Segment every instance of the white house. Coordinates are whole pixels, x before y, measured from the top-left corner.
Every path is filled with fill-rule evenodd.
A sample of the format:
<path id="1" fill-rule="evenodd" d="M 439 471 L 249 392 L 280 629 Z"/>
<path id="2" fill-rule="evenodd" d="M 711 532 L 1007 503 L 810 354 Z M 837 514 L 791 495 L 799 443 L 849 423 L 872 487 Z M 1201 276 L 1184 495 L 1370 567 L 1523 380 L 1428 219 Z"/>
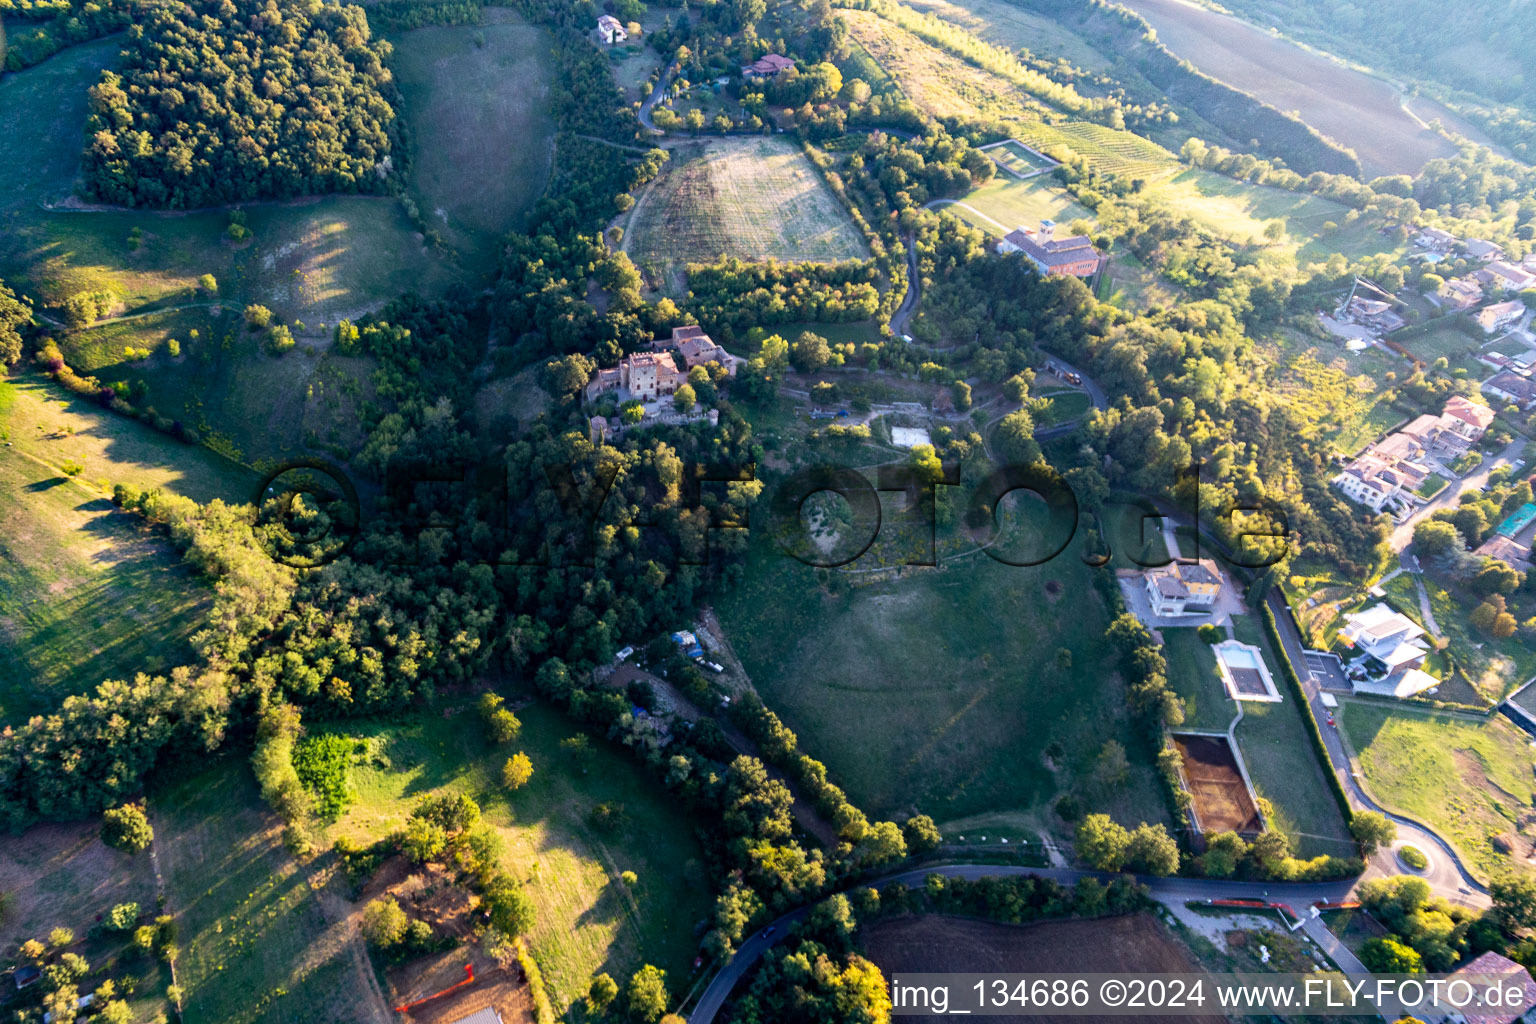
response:
<path id="1" fill-rule="evenodd" d="M 1488 334 L 1492 334 L 1503 328 L 1519 322 L 1526 312 L 1526 306 L 1520 300 L 1510 300 L 1490 305 L 1478 311 L 1472 319 Z"/>
<path id="2" fill-rule="evenodd" d="M 1148 569 L 1143 579 L 1151 609 L 1157 616 L 1176 616 L 1190 614 L 1209 614 L 1220 595 L 1222 584 L 1220 573 L 1214 561 L 1207 559 L 1178 559 L 1165 566 Z"/>
<path id="3" fill-rule="evenodd" d="M 1351 665 L 1349 675 L 1354 690 L 1384 696 L 1408 697 L 1438 685 L 1438 680 L 1421 669 L 1429 649 L 1422 640 L 1425 630 L 1406 616 L 1382 602 L 1365 609 L 1345 616 L 1345 625 L 1339 635 L 1340 642 L 1365 654 L 1364 665 Z"/>
<path id="4" fill-rule="evenodd" d="M 609 46 L 628 40 L 628 34 L 621 22 L 612 15 L 604 14 L 597 19 L 597 30 L 600 37 Z"/>

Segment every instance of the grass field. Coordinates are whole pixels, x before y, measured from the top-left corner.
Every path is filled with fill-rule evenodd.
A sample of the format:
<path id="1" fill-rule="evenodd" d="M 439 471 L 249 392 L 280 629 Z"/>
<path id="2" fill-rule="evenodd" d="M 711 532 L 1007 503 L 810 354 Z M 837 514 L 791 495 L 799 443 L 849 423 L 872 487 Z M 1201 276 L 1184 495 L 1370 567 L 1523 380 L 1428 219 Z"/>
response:
<path id="1" fill-rule="evenodd" d="M 1207 73 L 1249 93 L 1283 111 L 1293 111 L 1317 129 L 1358 154 L 1369 177 L 1394 173 L 1416 174 L 1430 158 L 1455 155 L 1453 143 L 1420 126 L 1401 109 L 1398 91 L 1390 84 L 1296 46 L 1276 35 L 1201 6 L 1176 0 L 1129 0 L 1128 6 L 1147 19 L 1170 50 Z"/>
<path id="2" fill-rule="evenodd" d="M 115 510 L 110 501 L 112 483 L 162 488 L 203 500 L 216 496 L 243 502 L 256 476 L 206 450 L 182 444 L 139 423 L 117 417 L 37 379 L 0 380 L 0 430 L 10 442 L 0 453 L 0 562 L 0 720 L 13 723 L 56 706 L 65 695 L 87 691 L 108 678 L 131 679 L 138 672 L 163 672 L 190 656 L 187 640 L 199 625 L 212 595 L 164 539 L 144 528 L 136 517 Z M 64 472 L 70 462 L 82 468 L 76 477 Z"/>
<path id="3" fill-rule="evenodd" d="M 83 993 L 96 987 L 109 976 L 129 1003 L 136 1024 L 146 1024 L 171 1009 L 166 997 L 170 971 L 158 957 L 125 953 L 126 935 L 106 931 L 90 934 L 100 918 L 121 903 L 138 903 L 145 923 L 155 914 L 156 892 L 153 865 L 149 854 L 130 855 L 108 848 L 98 840 L 98 823 L 92 822 L 38 825 L 20 834 L 0 837 L 0 887 L 7 895 L 7 912 L 0 926 L 0 944 L 11 951 L 28 939 L 44 939 L 57 926 L 71 929 L 77 938 L 70 950 L 86 957 L 93 971 L 78 986 Z M 126 996 L 128 984 L 134 993 Z"/>
<path id="4" fill-rule="evenodd" d="M 1161 820 L 1164 813 L 1150 772 L 1134 755 L 1141 748 L 1127 721 L 1122 683 L 1101 640 L 1107 617 L 1086 568 L 1071 552 L 1035 568 L 1013 567 L 979 555 L 948 563 L 943 570 L 911 570 L 900 580 L 825 592 L 811 569 L 782 554 L 764 534 L 756 533 L 746 581 L 718 603 L 718 614 L 759 693 L 800 736 L 803 749 L 822 761 L 855 803 L 878 815 L 919 809 L 943 821 L 1012 810 L 1037 812 L 1087 770 L 1105 740 L 1118 737 L 1133 753 L 1133 775 L 1104 806 L 1119 818 Z M 1055 742 L 1062 747 L 1049 764 L 1043 753 Z M 1058 658 L 1062 648 L 1071 651 L 1069 666 Z"/>
<path id="5" fill-rule="evenodd" d="M 1472 869 L 1485 880 L 1512 868 L 1528 870 L 1532 843 L 1527 834 L 1536 787 L 1532 774 L 1536 764 L 1528 737 L 1497 715 L 1484 720 L 1412 710 L 1359 701 L 1343 701 L 1341 729 L 1358 759 L 1370 794 L 1386 807 L 1420 819 L 1454 844 Z M 1512 840 L 1514 854 L 1500 853 L 1490 841 L 1501 833 Z"/>
<path id="6" fill-rule="evenodd" d="M 728 138 L 674 148 L 668 166 L 639 199 L 630 213 L 623 246 L 635 260 L 711 262 L 723 255 L 749 259 L 804 260 L 826 262 L 867 257 L 868 251 L 856 228 L 804 155 L 790 141 L 772 138 Z"/>
<path id="7" fill-rule="evenodd" d="M 1404 413 L 1386 397 L 1385 374 L 1395 366 L 1400 372 L 1406 366 L 1375 349 L 1356 354 L 1327 343 L 1272 338 L 1283 345 L 1276 357 L 1281 364 L 1276 381 L 1277 390 L 1286 395 L 1301 413 L 1316 423 L 1340 451 L 1353 453 L 1406 419 Z"/>
<path id="8" fill-rule="evenodd" d="M 1013 49 L 1026 48 L 1038 55 L 1065 58 L 1074 64 L 1087 70 L 1108 71 L 1112 61 L 1080 35 L 1069 30 L 1051 18 L 1033 13 L 1008 0 L 907 0 L 907 6 L 954 23 L 993 44 Z"/>
<path id="9" fill-rule="evenodd" d="M 1051 219 L 1064 226 L 1080 219 L 1093 222 L 1093 214 L 1076 202 L 1047 175 L 1020 181 L 1006 174 L 997 174 L 993 179 L 966 195 L 960 204 L 946 204 L 938 209 L 957 217 L 994 237 L 999 237 L 1019 226 L 1037 226 L 1042 219 Z"/>
<path id="10" fill-rule="evenodd" d="M 547 111 L 549 43 L 544 32 L 524 22 L 507 9 L 487 8 L 484 25 L 422 28 L 395 36 L 394 67 L 404 103 L 402 112 L 412 130 L 412 194 L 424 215 L 480 273 L 494 272 L 498 240 L 515 227 L 543 189 L 550 171 L 554 125 Z"/>
<path id="11" fill-rule="evenodd" d="M 1210 645 L 1200 638 L 1194 628 L 1166 628 L 1161 631 L 1164 641 L 1163 653 L 1167 661 L 1169 684 L 1184 701 L 1187 716 L 1182 728 L 1188 730 L 1211 731 L 1225 731 L 1237 713 L 1236 704 L 1227 694 L 1219 674 L 1215 657 Z"/>
<path id="12" fill-rule="evenodd" d="M 1309 711 L 1284 691 L 1279 703 L 1243 702 L 1244 717 L 1235 734 L 1257 794 L 1270 803 L 1270 823 L 1292 837 L 1296 856 L 1308 858 L 1322 854 L 1354 856 L 1354 845 L 1325 776 L 1326 768 L 1319 762 L 1308 739 L 1304 717 Z M 1236 639 L 1259 647 L 1272 675 L 1280 674 L 1280 662 L 1255 614 L 1233 617 Z"/>
<path id="13" fill-rule="evenodd" d="M 524 731 L 510 749 L 493 749 L 469 707 L 453 717 L 423 717 L 411 724 L 350 725 L 341 732 L 368 742 L 370 761 L 351 770 L 358 800 L 330 832 L 375 840 L 403 823 L 418 800 L 435 792 L 466 792 L 480 803 L 486 819 L 505 838 L 505 867 L 527 884 L 538 914 L 530 942 L 554 996 L 564 1005 L 583 993 L 591 976 L 602 970 L 622 979 L 645 961 L 664 968 L 675 992 L 684 987 L 696 949 L 693 926 L 709 914 L 708 884 L 693 824 L 640 770 L 631 755 L 599 741 L 586 769 L 575 768 L 558 750 L 559 741 L 578 729 L 550 708 L 534 705 L 518 710 Z M 500 769 L 512 750 L 526 751 L 536 767 L 531 783 L 510 795 L 500 783 Z M 617 833 L 603 833 L 589 819 L 594 806 L 604 802 L 622 805 L 625 823 Z M 623 870 L 634 870 L 641 881 L 630 890 L 618 878 Z"/>
<path id="14" fill-rule="evenodd" d="M 357 316 L 412 288 L 426 294 L 442 288 L 458 274 L 449 259 L 426 251 L 397 200 L 377 197 L 340 196 L 251 205 L 246 210 L 253 239 L 239 246 L 225 238 L 226 212 L 51 212 L 39 204 L 66 199 L 76 185 L 88 89 L 119 49 L 118 39 L 109 39 L 70 48 L 38 66 L 0 79 L 0 277 L 47 308 L 82 290 L 111 294 L 113 315 L 159 311 L 157 316 L 108 322 L 95 331 L 62 339 L 67 358 L 108 381 L 141 375 L 151 384 L 151 401 L 161 413 L 198 426 L 202 432 L 228 434 L 250 458 L 290 451 L 307 429 L 324 439 L 330 428 L 304 422 L 309 372 L 297 373 L 299 360 L 275 361 L 249 350 L 223 349 L 214 330 L 208 298 L 193 294 L 197 276 L 213 273 L 226 311 L 254 302 L 268 305 L 284 321 L 303 320 L 302 339 L 319 337 L 342 316 Z M 123 347 L 155 347 L 175 335 L 186 354 L 178 365 L 158 356 L 147 365 L 120 365 Z M 196 327 L 211 350 L 198 353 L 185 332 Z"/>
<path id="15" fill-rule="evenodd" d="M 262 805 L 247 758 L 228 755 L 202 771 L 182 771 L 179 777 L 151 790 L 150 813 L 156 832 L 155 847 L 179 930 L 178 982 L 185 988 L 184 1019 L 232 1024 L 272 1024 L 302 1020 L 365 1024 L 388 1010 L 377 1000 L 369 1000 L 373 974 L 357 940 L 328 918 L 322 903 L 324 879 L 310 866 L 301 866 L 281 847 L 279 819 Z"/>
<path id="16" fill-rule="evenodd" d="M 1023 177 L 1041 169 L 1053 166 L 1051 162 L 1038 156 L 1023 144 L 1011 139 L 985 149 L 986 154 L 1000 167 L 1018 177 Z"/>

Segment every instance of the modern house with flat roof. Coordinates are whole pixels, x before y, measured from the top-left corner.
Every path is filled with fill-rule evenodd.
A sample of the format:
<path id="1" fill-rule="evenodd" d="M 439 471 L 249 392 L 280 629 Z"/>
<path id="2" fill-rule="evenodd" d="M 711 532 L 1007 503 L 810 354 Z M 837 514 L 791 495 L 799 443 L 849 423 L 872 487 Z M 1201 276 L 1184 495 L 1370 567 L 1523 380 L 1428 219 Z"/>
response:
<path id="1" fill-rule="evenodd" d="M 1368 608 L 1345 616 L 1345 625 L 1339 634 L 1339 641 L 1363 656 L 1350 664 L 1346 672 L 1354 692 L 1405 698 L 1438 686 L 1439 680 L 1421 669 L 1430 650 L 1421 639 L 1427 632 L 1411 619 L 1384 603 L 1379 603 Z"/>

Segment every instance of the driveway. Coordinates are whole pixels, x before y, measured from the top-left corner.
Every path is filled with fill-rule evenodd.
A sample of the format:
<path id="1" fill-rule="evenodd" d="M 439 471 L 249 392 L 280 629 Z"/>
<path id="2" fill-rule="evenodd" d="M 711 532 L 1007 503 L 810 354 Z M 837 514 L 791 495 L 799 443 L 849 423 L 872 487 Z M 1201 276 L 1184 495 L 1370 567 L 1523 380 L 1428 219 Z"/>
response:
<path id="1" fill-rule="evenodd" d="M 1493 458 L 1486 458 L 1477 470 L 1444 488 L 1435 498 L 1417 510 L 1393 530 L 1390 539 L 1392 551 L 1400 553 L 1411 544 L 1414 527 L 1438 509 L 1455 508 L 1461 494 L 1467 491 L 1480 491 L 1486 489 L 1490 473 L 1500 466 L 1513 463 L 1526 443 L 1525 438 L 1518 438 Z"/>
<path id="2" fill-rule="evenodd" d="M 1479 908 L 1489 905 L 1487 890 L 1467 872 L 1453 848 L 1436 833 L 1419 823 L 1381 808 L 1362 788 L 1337 728 L 1327 725 L 1328 711 L 1321 703 L 1322 682 L 1312 674 L 1301 638 L 1278 591 L 1273 589 L 1266 598 L 1286 653 L 1298 671 L 1305 671 L 1301 681 L 1313 718 L 1318 724 L 1332 768 L 1340 782 L 1352 807 L 1380 812 L 1397 824 L 1399 841 L 1417 846 L 1430 856 L 1430 865 L 1423 875 L 1438 895 L 1453 903 Z M 1368 866 L 1365 878 L 1403 873 L 1391 851 L 1379 851 Z"/>

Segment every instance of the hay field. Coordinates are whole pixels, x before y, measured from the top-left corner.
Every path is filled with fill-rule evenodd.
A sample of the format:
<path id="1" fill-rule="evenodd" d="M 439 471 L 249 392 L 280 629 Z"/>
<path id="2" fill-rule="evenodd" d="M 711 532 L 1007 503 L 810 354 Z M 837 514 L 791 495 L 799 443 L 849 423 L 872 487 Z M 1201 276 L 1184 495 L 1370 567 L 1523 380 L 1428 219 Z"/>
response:
<path id="1" fill-rule="evenodd" d="M 670 260 L 710 263 L 725 255 L 754 260 L 769 259 L 827 262 L 868 257 L 868 251 L 855 226 L 804 155 L 787 140 L 766 137 L 717 139 L 673 148 L 670 162 L 631 210 L 623 248 L 636 260 Z"/>
<path id="2" fill-rule="evenodd" d="M 1389 83 L 1302 48 L 1281 37 L 1224 14 L 1181 0 L 1127 0 L 1127 5 L 1147 20 L 1171 51 L 1207 73 L 1284 111 L 1289 111 L 1359 156 L 1368 176 L 1398 173 L 1416 174 L 1429 159 L 1455 155 L 1455 145 L 1423 127 L 1401 108 L 1399 92 Z"/>

